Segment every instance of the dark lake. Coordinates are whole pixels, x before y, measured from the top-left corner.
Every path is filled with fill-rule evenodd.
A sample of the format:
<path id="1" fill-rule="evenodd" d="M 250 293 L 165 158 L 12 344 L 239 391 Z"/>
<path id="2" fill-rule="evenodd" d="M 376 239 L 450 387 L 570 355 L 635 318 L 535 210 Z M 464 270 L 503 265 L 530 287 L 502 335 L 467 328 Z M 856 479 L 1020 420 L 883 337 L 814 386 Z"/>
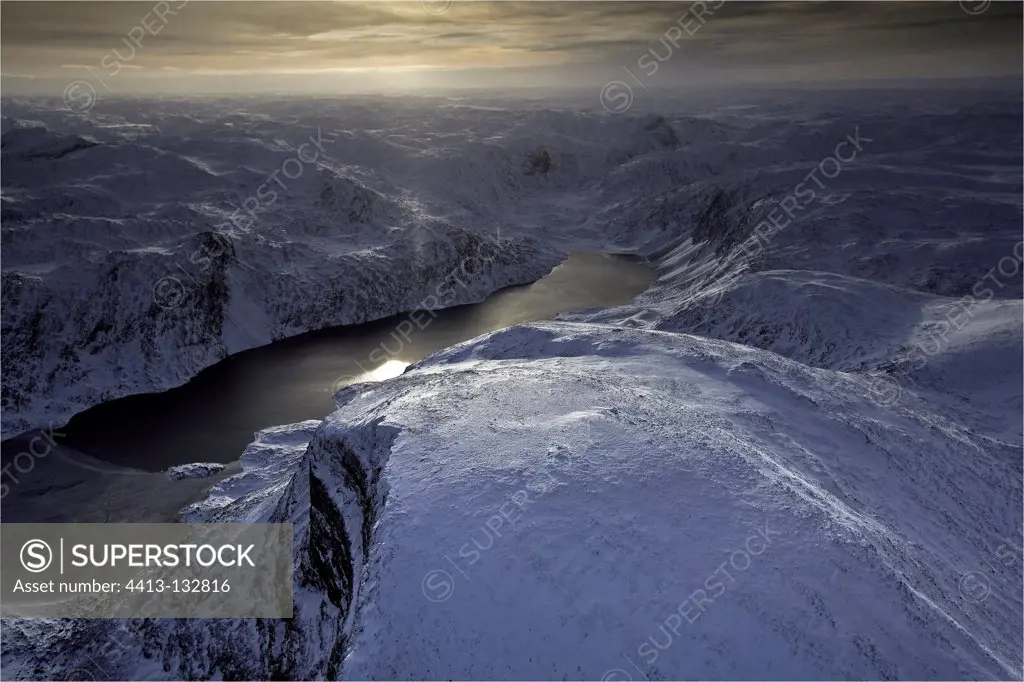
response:
<path id="1" fill-rule="evenodd" d="M 76 416 L 62 430 L 61 445 L 100 460 L 133 469 L 156 471 L 178 464 L 203 461 L 226 462 L 237 460 L 257 429 L 309 419 L 322 419 L 334 409 L 333 390 L 354 381 L 380 380 L 400 374 L 406 366 L 443 348 L 516 323 L 550 319 L 559 313 L 626 304 L 652 284 L 655 272 L 631 256 L 585 253 L 572 255 L 536 283 L 502 289 L 481 302 L 436 311 L 436 316 L 419 315 L 420 325 L 402 334 L 393 333 L 409 314 L 371 322 L 315 331 L 234 355 L 203 371 L 183 386 L 160 393 L 131 396 L 101 404 Z"/>

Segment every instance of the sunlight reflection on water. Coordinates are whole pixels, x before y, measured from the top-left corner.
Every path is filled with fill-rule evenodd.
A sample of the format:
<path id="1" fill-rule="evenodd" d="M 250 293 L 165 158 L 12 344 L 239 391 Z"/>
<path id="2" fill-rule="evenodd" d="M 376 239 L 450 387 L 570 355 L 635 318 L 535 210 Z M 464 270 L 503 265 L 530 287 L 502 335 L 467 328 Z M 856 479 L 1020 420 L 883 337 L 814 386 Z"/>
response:
<path id="1" fill-rule="evenodd" d="M 376 382 L 400 376 L 411 363 L 392 359 L 375 368 L 356 377 L 354 382 Z"/>

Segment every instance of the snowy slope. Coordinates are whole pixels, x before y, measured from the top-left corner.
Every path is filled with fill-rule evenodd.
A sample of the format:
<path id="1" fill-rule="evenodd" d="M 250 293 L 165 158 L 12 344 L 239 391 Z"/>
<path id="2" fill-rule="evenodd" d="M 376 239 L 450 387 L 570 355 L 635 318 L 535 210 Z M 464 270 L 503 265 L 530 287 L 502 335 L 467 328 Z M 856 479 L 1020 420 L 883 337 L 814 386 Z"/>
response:
<path id="1" fill-rule="evenodd" d="M 616 328 L 546 324 L 495 335 L 439 355 L 389 387 L 367 391 L 324 423 L 339 426 L 369 407 L 387 405 L 385 423 L 403 425 L 408 437 L 397 437 L 384 473 L 390 494 L 378 526 L 362 630 L 347 661 L 346 673 L 353 678 L 594 679 L 613 667 L 670 679 L 771 678 L 796 679 L 1007 677 L 1020 675 L 1020 564 L 998 572 L 993 581 L 1003 593 L 978 610 L 959 594 L 957 580 L 979 562 L 978 547 L 1021 536 L 1019 447 L 995 447 L 953 423 L 937 430 L 935 413 L 922 404 L 907 409 L 878 408 L 866 380 L 815 370 L 763 352 L 685 335 L 631 332 Z M 668 636 L 657 628 L 697 589 L 725 590 L 684 613 L 692 620 Z M 705 582 L 735 551 L 732 580 L 719 574 L 718 589 Z M 643 647 L 649 636 L 667 649 Z"/>
<path id="2" fill-rule="evenodd" d="M 265 428 L 242 456 L 243 473 L 220 481 L 182 520 L 294 521 L 297 618 L 293 621 L 128 622 L 111 652 L 111 622 L 7 622 L 2 634 L 4 672 L 44 680 L 84 668 L 94 679 L 164 678 L 755 679 L 1021 679 L 1022 671 L 1022 399 L 1021 103 L 1019 93 L 858 92 L 761 94 L 757 103 L 655 102 L 659 113 L 610 116 L 599 110 L 509 101 L 380 100 L 233 104 L 222 102 L 125 103 L 89 120 L 21 101 L 6 107 L 3 158 L 4 433 L 67 415 L 109 397 L 178 384 L 225 354 L 319 326 L 368 319 L 413 306 L 469 254 L 472 284 L 448 302 L 477 299 L 502 284 L 537 277 L 568 251 L 603 250 L 639 253 L 658 269 L 659 281 L 630 305 L 494 333 L 440 353 L 393 380 L 345 389 L 327 421 Z M 331 142 L 326 167 L 308 168 L 254 226 L 219 230 L 227 205 L 237 206 L 318 126 Z M 765 227 L 851 135 L 861 148 L 780 226 Z M 184 267 L 201 283 L 168 312 L 146 291 Z M 204 268 L 189 259 L 197 244 L 231 246 Z M 112 167 L 162 168 L 151 177 L 106 173 Z"/>
<path id="3" fill-rule="evenodd" d="M 345 389 L 337 395 L 340 409 L 312 432 L 309 422 L 262 435 L 256 452 L 279 452 L 288 475 L 254 488 L 214 513 L 216 520 L 291 520 L 296 524 L 297 620 L 285 630 L 281 621 L 151 621 L 130 624 L 131 646 L 99 658 L 87 643 L 72 653 L 65 645 L 89 636 L 105 642 L 107 623 L 80 621 L 56 631 L 35 623 L 9 622 L 5 635 L 5 670 L 40 678 L 85 666 L 117 679 L 272 676 L 368 679 L 596 679 L 607 675 L 655 679 L 1012 679 L 1021 676 L 1021 564 L 1004 565 L 993 552 L 1022 533 L 1019 444 L 996 445 L 919 401 L 891 408 L 877 405 L 868 378 L 806 366 L 765 351 L 695 336 L 591 324 L 549 323 L 510 328 L 440 353 L 393 380 Z M 991 590 L 981 602 L 963 590 L 963 575 L 980 571 L 989 577 Z M 313 545 L 331 550 L 330 575 L 307 554 Z M 288 453 L 308 438 L 311 445 L 300 458 Z M 182 643 L 206 635 L 210 642 L 197 649 Z"/>
<path id="4" fill-rule="evenodd" d="M 454 275 L 464 280 L 443 303 L 476 301 L 500 286 L 537 279 L 571 250 L 604 249 L 645 254 L 664 275 L 642 320 L 665 330 L 687 329 L 747 343 L 736 327 L 753 309 L 771 319 L 774 304 L 782 315 L 808 288 L 799 283 L 822 272 L 907 289 L 910 306 L 917 292 L 961 298 L 1006 256 L 1018 263 L 1012 275 L 998 277 L 997 299 L 1020 299 L 1020 101 L 1015 94 L 941 92 L 762 93 L 756 107 L 652 101 L 657 112 L 612 116 L 590 103 L 552 108 L 543 102 L 373 98 L 337 100 L 113 100 L 87 118 L 40 100 L 6 100 L 0 155 L 3 165 L 3 435 L 63 421 L 86 407 L 121 395 L 174 387 L 229 354 L 312 329 L 373 319 L 418 306 Z M 780 297 L 747 281 L 740 311 L 725 311 L 726 320 L 694 321 L 693 301 L 705 294 L 699 312 L 751 271 L 784 271 L 791 293 Z M 796 219 L 760 243 L 754 229 L 802 186 Z M 801 360 L 826 359 L 828 348 L 804 348 Z M 821 165 L 812 184 L 805 177 L 829 156 L 838 165 Z M 892 309 L 867 321 L 883 327 Z M 839 353 L 844 364 L 872 360 Z"/>

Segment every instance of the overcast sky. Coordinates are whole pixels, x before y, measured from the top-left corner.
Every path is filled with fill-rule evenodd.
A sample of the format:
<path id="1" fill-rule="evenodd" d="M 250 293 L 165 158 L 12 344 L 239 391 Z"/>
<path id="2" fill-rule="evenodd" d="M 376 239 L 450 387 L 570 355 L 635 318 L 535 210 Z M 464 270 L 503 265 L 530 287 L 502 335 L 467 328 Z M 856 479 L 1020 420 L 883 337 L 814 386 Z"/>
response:
<path id="1" fill-rule="evenodd" d="M 743 2 L 708 0 L 702 24 L 692 14 L 692 2 L 489 2 L 470 0 L 429 0 L 410 2 L 216 2 L 208 0 L 153 2 L 5 2 L 0 5 L 0 53 L 4 93 L 42 92 L 59 96 L 68 82 L 78 79 L 98 80 L 115 92 L 353 91 L 467 87 L 561 87 L 599 85 L 612 79 L 639 80 L 652 87 L 741 83 L 830 82 L 855 79 L 1021 75 L 1021 4 L 972 1 L 944 3 L 797 3 Z"/>

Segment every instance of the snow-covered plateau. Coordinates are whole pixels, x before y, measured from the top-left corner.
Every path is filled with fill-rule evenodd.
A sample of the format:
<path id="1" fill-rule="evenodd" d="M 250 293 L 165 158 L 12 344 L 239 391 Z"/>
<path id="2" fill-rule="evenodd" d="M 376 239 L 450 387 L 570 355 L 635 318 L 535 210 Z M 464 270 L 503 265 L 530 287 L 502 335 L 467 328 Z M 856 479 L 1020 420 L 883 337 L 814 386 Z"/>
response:
<path id="1" fill-rule="evenodd" d="M 651 111 L 622 114 L 539 101 L 413 99 L 107 102 L 86 119 L 29 100 L 5 102 L 3 148 L 4 435 L 55 422 L 112 397 L 178 385 L 227 354 L 319 327 L 376 318 L 417 307 L 455 269 L 467 280 L 443 303 L 476 300 L 503 285 L 537 278 L 571 251 L 635 252 L 658 270 L 658 282 L 629 305 L 501 330 L 439 352 L 392 379 L 342 388 L 326 420 L 266 427 L 242 454 L 241 472 L 218 481 L 180 516 L 185 521 L 293 522 L 296 616 L 291 620 L 6 620 L 2 632 L 4 675 L 11 678 L 172 679 L 1022 679 L 1022 583 L 1022 147 L 1020 91 L 915 91 L 769 92 L 737 98 L 650 101 Z M 228 218 L 309 138 L 322 139 L 323 153 L 249 220 Z M 191 258 L 205 243 L 216 255 Z"/>

